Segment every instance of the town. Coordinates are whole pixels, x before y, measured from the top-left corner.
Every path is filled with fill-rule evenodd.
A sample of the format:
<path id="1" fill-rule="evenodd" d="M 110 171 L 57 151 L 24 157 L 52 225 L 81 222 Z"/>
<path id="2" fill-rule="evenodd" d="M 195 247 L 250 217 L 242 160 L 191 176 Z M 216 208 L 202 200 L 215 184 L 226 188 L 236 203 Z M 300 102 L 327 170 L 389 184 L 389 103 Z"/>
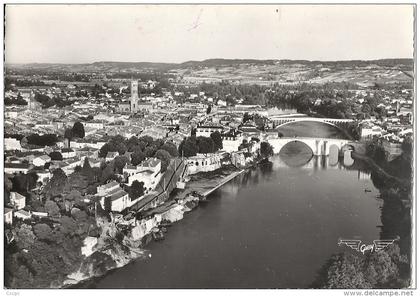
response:
<path id="1" fill-rule="evenodd" d="M 296 121 L 329 121 L 345 130 L 351 140 L 337 144 L 349 158 L 355 146 L 360 143 L 374 150 L 374 157 L 390 161 L 404 154 L 405 146 L 413 144 L 413 95 L 411 61 L 383 61 L 341 66 L 350 73 L 368 69 L 383 73 L 382 82 L 322 82 L 322 78 L 335 71 L 332 64 L 311 66 L 279 61 L 265 62 L 246 61 L 232 65 L 228 61 L 220 61 L 216 68 L 227 69 L 234 67 L 252 69 L 271 67 L 300 68 L 312 66 L 311 77 L 297 78 L 295 74 L 282 79 L 262 76 L 237 80 L 227 75 L 221 80 L 218 74 L 211 78 L 213 62 L 190 66 L 185 70 L 168 70 L 79 72 L 7 66 L 5 76 L 4 151 L 5 233 L 8 246 L 18 245 L 19 252 L 8 260 L 11 267 L 22 267 L 12 272 L 11 286 L 24 287 L 37 283 L 40 287 L 59 286 L 74 282 L 84 278 L 75 275 L 84 259 L 108 248 L 106 238 L 120 238 L 120 242 L 135 248 L 142 247 L 149 241 L 162 239 L 167 225 L 180 219 L 206 197 L 208 191 L 195 191 L 189 180 L 199 175 L 210 180 L 213 172 L 225 172 L 211 187 L 216 187 L 279 152 L 284 144 L 300 137 L 283 135 L 278 129 L 281 124 Z M 64 268 L 51 267 L 40 260 L 33 261 L 37 256 L 53 257 L 60 254 L 60 260 L 49 259 L 66 264 Z M 314 147 L 313 155 L 327 155 L 331 149 Z M 120 260 L 116 266 L 124 265 L 128 259 Z M 41 277 L 36 271 L 49 271 Z M 32 264 L 21 266 L 22 260 Z M 48 273 L 54 274 L 57 278 L 49 278 Z"/>

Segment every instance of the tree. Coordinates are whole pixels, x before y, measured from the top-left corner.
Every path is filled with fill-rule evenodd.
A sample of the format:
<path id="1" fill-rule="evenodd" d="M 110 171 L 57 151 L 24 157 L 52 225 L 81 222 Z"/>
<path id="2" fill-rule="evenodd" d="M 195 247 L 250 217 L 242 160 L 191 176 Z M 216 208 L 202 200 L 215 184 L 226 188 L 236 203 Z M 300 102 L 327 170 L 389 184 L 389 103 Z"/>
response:
<path id="1" fill-rule="evenodd" d="M 132 152 L 133 152 L 135 148 L 139 145 L 140 142 L 138 138 L 134 136 L 132 136 L 127 142 L 126 147 L 127 145 L 127 151 Z"/>
<path id="2" fill-rule="evenodd" d="M 17 233 L 16 239 L 17 247 L 20 249 L 29 249 L 33 244 L 36 238 L 32 230 L 31 226 L 26 224 L 22 224 L 21 226 L 16 228 L 16 235 Z"/>
<path id="3" fill-rule="evenodd" d="M 131 155 L 131 164 L 135 166 L 136 166 L 141 163 L 141 162 L 145 160 L 145 155 L 142 150 L 141 150 L 139 146 L 137 147 L 136 147 Z"/>
<path id="4" fill-rule="evenodd" d="M 140 181 L 134 180 L 130 188 L 128 189 L 129 197 L 132 199 L 130 200 L 134 200 L 144 195 L 144 190 L 145 190 L 143 182 L 138 182 Z"/>
<path id="5" fill-rule="evenodd" d="M 21 174 L 17 175 L 12 178 L 13 190 L 19 193 L 24 194 L 36 187 L 36 183 L 38 179 L 38 177 L 37 173 L 32 171 L 26 174 Z"/>
<path id="6" fill-rule="evenodd" d="M 215 131 L 210 134 L 210 138 L 213 140 L 215 148 L 215 150 L 223 149 L 223 141 L 221 135 L 219 131 Z"/>
<path id="7" fill-rule="evenodd" d="M 189 138 L 185 138 L 180 144 L 178 149 L 181 156 L 186 157 L 196 156 L 198 152 L 198 148 L 195 137 L 187 137 Z"/>
<path id="8" fill-rule="evenodd" d="M 402 156 L 407 160 L 411 161 L 412 159 L 413 143 L 413 139 L 410 137 L 405 137 L 403 141 L 401 146 L 402 152 Z"/>
<path id="9" fill-rule="evenodd" d="M 261 156 L 265 159 L 270 158 L 268 157 L 273 156 L 273 149 L 272 145 L 267 142 L 261 142 L 260 147 L 260 152 Z"/>
<path id="10" fill-rule="evenodd" d="M 117 156 L 114 160 L 114 167 L 117 171 L 117 172 L 121 174 L 124 167 L 129 161 L 129 159 L 125 156 Z"/>
<path id="11" fill-rule="evenodd" d="M 33 228 L 35 236 L 40 240 L 46 240 L 50 238 L 52 229 L 46 224 L 42 224 L 44 223 L 40 224 L 36 224 Z"/>
<path id="12" fill-rule="evenodd" d="M 139 141 L 146 143 L 146 145 L 148 145 L 152 143 L 153 142 L 153 138 L 150 136 L 147 135 L 139 137 Z"/>
<path id="13" fill-rule="evenodd" d="M 242 122 L 245 123 L 248 121 L 253 119 L 253 117 L 247 112 L 245 112 L 243 116 L 243 118 Z"/>
<path id="14" fill-rule="evenodd" d="M 44 192 L 46 196 L 51 197 L 57 196 L 63 193 L 63 191 L 67 184 L 68 180 L 66 175 L 63 170 L 59 168 L 60 169 L 55 169 L 53 172 L 53 176 L 44 188 L 43 191 Z"/>
<path id="15" fill-rule="evenodd" d="M 359 257 L 349 253 L 341 253 L 343 254 L 333 256 L 322 268 L 315 285 L 316 288 L 341 289 L 367 289 L 372 288 L 372 284 L 365 279 L 362 271 L 363 263 L 362 259 Z"/>
<path id="16" fill-rule="evenodd" d="M 107 182 L 109 180 L 114 178 L 114 167 L 112 163 L 110 164 L 108 164 L 104 169 L 101 174 L 100 181 L 103 183 Z"/>
<path id="17" fill-rule="evenodd" d="M 75 137 L 84 138 L 85 136 L 85 132 L 83 124 L 80 122 L 78 121 L 74 123 L 72 130 L 72 132 Z"/>
<path id="18" fill-rule="evenodd" d="M 105 158 L 110 150 L 111 152 L 112 150 L 112 148 L 110 144 L 109 143 L 105 143 L 100 149 L 98 155 L 101 158 Z"/>
<path id="19" fill-rule="evenodd" d="M 361 111 L 366 114 L 370 114 L 372 110 L 371 106 L 367 104 L 363 104 L 362 107 Z"/>
<path id="20" fill-rule="evenodd" d="M 156 152 L 155 157 L 161 160 L 161 172 L 165 172 L 170 163 L 171 157 L 171 155 L 166 151 L 161 149 Z"/>
<path id="21" fill-rule="evenodd" d="M 49 155 L 52 161 L 53 160 L 59 160 L 59 161 L 63 160 L 62 154 L 61 153 L 57 151 L 54 151 L 49 154 Z"/>
<path id="22" fill-rule="evenodd" d="M 92 168 L 87 157 L 85 157 L 84 162 L 82 168 L 82 172 L 85 174 L 91 174 L 92 172 Z"/>
<path id="23" fill-rule="evenodd" d="M 170 142 L 166 142 L 159 148 L 166 151 L 173 157 L 177 157 L 178 156 L 178 152 L 177 148 L 175 144 Z"/>
<path id="24" fill-rule="evenodd" d="M 45 204 L 45 209 L 49 216 L 55 217 L 59 215 L 59 208 L 55 202 L 51 200 L 47 200 Z"/>
<path id="25" fill-rule="evenodd" d="M 36 134 L 32 134 L 28 136 L 27 137 L 27 143 L 30 144 L 31 144 L 44 147 L 47 146 L 51 146 L 55 145 L 58 141 L 58 139 L 57 135 L 53 134 L 48 134 L 40 135 Z"/>
<path id="26" fill-rule="evenodd" d="M 146 157 L 151 157 L 156 153 L 157 149 L 155 146 L 151 145 L 150 145 L 145 148 L 144 153 Z"/>
<path id="27" fill-rule="evenodd" d="M 199 153 L 205 154 L 210 153 L 214 153 L 216 150 L 215 145 L 212 139 L 212 138 L 200 136 L 196 138 L 198 139 L 197 140 L 199 151 Z"/>
<path id="28" fill-rule="evenodd" d="M 66 130 L 65 128 L 64 137 L 64 138 L 68 139 L 70 142 L 73 137 L 74 137 L 73 132 L 73 130 L 69 128 L 67 128 Z"/>
<path id="29" fill-rule="evenodd" d="M 127 150 L 127 149 L 126 145 L 123 142 L 119 143 L 116 147 L 116 151 L 121 155 L 123 155 Z"/>
<path id="30" fill-rule="evenodd" d="M 197 128 L 196 130 L 196 128 L 192 128 L 191 131 L 190 135 L 192 136 L 190 137 L 196 137 Z"/>

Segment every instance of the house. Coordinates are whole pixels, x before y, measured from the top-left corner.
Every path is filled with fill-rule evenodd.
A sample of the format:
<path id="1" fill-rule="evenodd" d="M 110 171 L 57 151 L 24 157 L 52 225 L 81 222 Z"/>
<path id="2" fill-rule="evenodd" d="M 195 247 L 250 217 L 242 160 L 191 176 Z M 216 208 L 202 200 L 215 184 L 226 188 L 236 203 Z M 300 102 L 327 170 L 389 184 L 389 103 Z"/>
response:
<path id="1" fill-rule="evenodd" d="M 47 155 L 43 155 L 38 157 L 37 157 L 32 160 L 33 165 L 37 167 L 41 167 L 45 165 L 47 163 L 51 162 L 51 158 Z"/>
<path id="2" fill-rule="evenodd" d="M 374 136 L 378 136 L 382 135 L 382 133 L 383 129 L 381 127 L 373 125 L 368 125 L 364 124 L 366 125 L 361 125 L 359 129 L 360 129 L 360 133 L 361 139 L 363 139 L 370 138 Z"/>
<path id="3" fill-rule="evenodd" d="M 61 152 L 63 159 L 72 158 L 74 158 L 76 156 L 76 152 L 73 149 L 69 148 L 63 148 L 61 151 Z"/>
<path id="4" fill-rule="evenodd" d="M 123 175 L 127 177 L 130 176 L 131 176 L 135 174 L 138 172 L 137 167 L 132 165 L 126 164 L 124 168 L 123 169 Z"/>
<path id="5" fill-rule="evenodd" d="M 18 210 L 20 210 L 24 208 L 26 204 L 26 197 L 16 192 L 10 192 L 10 201 L 13 206 Z"/>
<path id="6" fill-rule="evenodd" d="M 168 133 L 168 129 L 162 126 L 154 126 L 156 125 L 152 126 L 145 127 L 141 134 L 141 136 L 150 136 L 155 139 L 164 138 L 166 137 Z"/>
<path id="7" fill-rule="evenodd" d="M 83 244 L 84 244 L 81 248 L 81 252 L 84 256 L 88 257 L 89 256 L 94 252 L 93 249 L 96 244 L 97 244 L 98 240 L 96 237 L 93 237 L 89 236 L 84 239 Z"/>
<path id="8" fill-rule="evenodd" d="M 111 211 L 120 212 L 129 207 L 131 203 L 131 199 L 129 197 L 128 193 L 119 187 L 118 187 L 107 193 L 105 197 L 102 197 L 101 202 L 103 208 L 106 209 L 105 203 L 105 199 L 110 201 L 110 209 Z"/>
<path id="9" fill-rule="evenodd" d="M 227 106 L 227 102 L 224 100 L 218 100 L 217 103 L 218 106 L 221 106 L 226 107 Z"/>
<path id="10" fill-rule="evenodd" d="M 100 167 L 101 163 L 101 160 L 93 158 L 86 157 L 84 158 L 88 158 L 88 161 L 91 167 Z M 83 162 L 84 164 L 84 160 L 83 158 Z"/>
<path id="11" fill-rule="evenodd" d="M 137 166 L 137 170 L 138 172 L 148 170 L 152 171 L 153 174 L 157 174 L 160 172 L 161 168 L 161 161 L 157 158 L 148 158 L 148 159 L 142 162 Z"/>
<path id="12" fill-rule="evenodd" d="M 18 140 L 14 138 L 4 138 L 4 149 L 7 150 L 16 150 L 20 151 L 22 148 L 19 140 Z"/>
<path id="13" fill-rule="evenodd" d="M 4 223 L 6 224 L 10 224 L 10 226 L 13 222 L 13 210 L 9 208 L 4 208 Z"/>
<path id="14" fill-rule="evenodd" d="M 8 174 L 22 173 L 25 174 L 29 171 L 29 166 L 28 164 L 20 163 L 5 163 L 4 166 L 4 172 Z"/>
<path id="15" fill-rule="evenodd" d="M 109 162 L 115 159 L 115 157 L 117 157 L 119 155 L 118 152 L 108 152 L 105 158 L 105 161 L 108 162 Z"/>
<path id="16" fill-rule="evenodd" d="M 110 192 L 121 187 L 120 186 L 116 181 L 112 181 L 104 185 L 102 185 L 97 187 L 97 195 L 101 196 L 105 196 L 106 195 Z"/>
<path id="17" fill-rule="evenodd" d="M 144 183 L 145 192 L 148 193 L 148 191 L 153 190 L 156 186 L 159 180 L 160 180 L 160 176 L 159 171 L 156 175 L 152 170 L 144 170 L 128 177 L 128 185 L 131 186 L 134 181 L 138 181 Z"/>
<path id="18" fill-rule="evenodd" d="M 104 126 L 103 122 L 97 121 L 92 121 L 90 122 L 83 122 L 84 127 L 87 129 L 103 129 L 104 127 Z"/>
<path id="19" fill-rule="evenodd" d="M 244 152 L 233 152 L 231 155 L 231 161 L 234 166 L 238 167 L 242 167 L 246 165 L 246 160 Z"/>
<path id="20" fill-rule="evenodd" d="M 187 158 L 187 168 L 188 174 L 194 174 L 200 172 L 206 172 L 213 171 L 220 168 L 221 166 L 221 159 L 222 155 L 220 154 L 197 154 L 197 156 L 195 156 Z"/>
<path id="21" fill-rule="evenodd" d="M 211 133 L 218 131 L 218 132 L 222 133 L 224 129 L 222 126 L 216 125 L 199 125 L 198 127 L 197 125 L 196 135 L 197 137 L 202 136 L 206 137 L 210 137 Z"/>
<path id="22" fill-rule="evenodd" d="M 232 129 L 228 132 L 224 133 L 221 135 L 222 139 L 223 150 L 227 152 L 231 152 L 238 151 L 238 149 L 243 140 L 242 133 L 242 131 L 233 129 Z"/>
<path id="23" fill-rule="evenodd" d="M 27 220 L 31 219 L 31 213 L 28 212 L 24 210 L 19 210 L 15 212 L 14 215 L 17 218 L 19 218 L 23 220 Z"/>
<path id="24" fill-rule="evenodd" d="M 117 105 L 116 110 L 121 113 L 126 112 L 130 112 L 130 103 L 128 102 L 122 102 Z"/>

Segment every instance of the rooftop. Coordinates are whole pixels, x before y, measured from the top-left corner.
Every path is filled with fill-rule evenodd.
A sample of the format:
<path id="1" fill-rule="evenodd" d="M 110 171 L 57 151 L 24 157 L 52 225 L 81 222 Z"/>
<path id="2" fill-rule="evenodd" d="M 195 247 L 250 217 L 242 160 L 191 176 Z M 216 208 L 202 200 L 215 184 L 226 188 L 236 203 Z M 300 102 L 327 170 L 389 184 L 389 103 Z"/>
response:
<path id="1" fill-rule="evenodd" d="M 112 181 L 102 186 L 101 187 L 105 189 L 109 189 L 116 186 L 120 186 L 119 185 L 116 181 Z"/>

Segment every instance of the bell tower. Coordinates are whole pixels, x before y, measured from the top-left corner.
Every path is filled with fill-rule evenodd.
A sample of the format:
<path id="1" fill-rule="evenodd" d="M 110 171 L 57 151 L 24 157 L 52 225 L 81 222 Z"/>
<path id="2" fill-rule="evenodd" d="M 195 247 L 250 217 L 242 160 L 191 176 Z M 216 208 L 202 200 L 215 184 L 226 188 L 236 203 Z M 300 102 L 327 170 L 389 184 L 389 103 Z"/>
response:
<path id="1" fill-rule="evenodd" d="M 137 80 L 133 80 L 132 82 L 131 80 L 131 93 L 130 102 L 131 112 L 136 112 L 138 107 L 138 98 L 139 100 L 138 93 L 138 82 Z"/>

